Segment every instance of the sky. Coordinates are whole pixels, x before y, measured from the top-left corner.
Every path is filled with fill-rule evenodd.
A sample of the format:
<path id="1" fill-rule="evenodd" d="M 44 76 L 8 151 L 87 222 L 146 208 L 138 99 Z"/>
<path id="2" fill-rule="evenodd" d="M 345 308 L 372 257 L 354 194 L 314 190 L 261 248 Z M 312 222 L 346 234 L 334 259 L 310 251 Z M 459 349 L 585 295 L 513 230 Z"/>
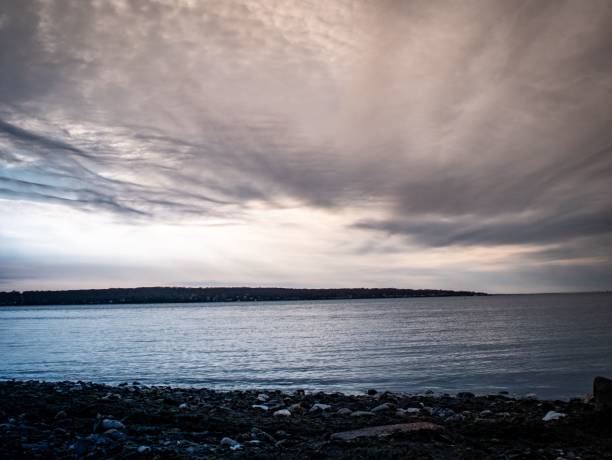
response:
<path id="1" fill-rule="evenodd" d="M 340 0 L 1 0 L 0 5 L 0 290 L 173 286 L 382 287 L 461 289 L 515 293 L 612 289 L 612 3 L 608 0 L 458 1 Z"/>

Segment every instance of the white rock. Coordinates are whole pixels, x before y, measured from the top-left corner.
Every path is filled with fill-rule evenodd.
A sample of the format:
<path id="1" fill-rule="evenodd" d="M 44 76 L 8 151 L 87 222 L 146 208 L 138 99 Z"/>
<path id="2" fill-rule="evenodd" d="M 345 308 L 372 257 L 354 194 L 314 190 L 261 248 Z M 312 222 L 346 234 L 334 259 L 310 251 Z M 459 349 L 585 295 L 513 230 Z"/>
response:
<path id="1" fill-rule="evenodd" d="M 263 393 L 257 396 L 257 400 L 261 402 L 265 402 L 269 400 L 269 396 Z"/>
<path id="2" fill-rule="evenodd" d="M 190 406 L 189 405 L 188 403 L 183 403 L 179 405 L 179 410 L 188 410 Z"/>
<path id="3" fill-rule="evenodd" d="M 117 420 L 111 419 L 104 419 L 101 425 L 102 429 L 107 430 L 113 429 L 120 430 L 125 429 L 125 425 L 121 422 Z"/>
<path id="4" fill-rule="evenodd" d="M 266 411 L 270 410 L 269 409 L 269 407 L 265 405 L 258 404 L 256 405 L 252 405 L 252 408 L 256 409 L 260 409 Z"/>
<path id="5" fill-rule="evenodd" d="M 280 409 L 282 410 L 278 410 L 273 413 L 273 416 L 278 417 L 289 417 L 292 415 L 290 411 L 286 409 Z"/>
<path id="6" fill-rule="evenodd" d="M 331 406 L 326 404 L 317 403 L 313 405 L 309 411 L 309 412 L 322 411 L 328 410 L 331 409 Z"/>
<path id="7" fill-rule="evenodd" d="M 228 437 L 224 437 L 220 442 L 220 445 L 229 447 L 232 450 L 237 450 L 242 448 L 242 446 L 240 443 L 233 439 Z"/>
<path id="8" fill-rule="evenodd" d="M 566 416 L 566 414 L 561 413 L 553 411 L 549 411 L 542 419 L 544 421 L 548 421 L 557 420 L 561 418 Z"/>

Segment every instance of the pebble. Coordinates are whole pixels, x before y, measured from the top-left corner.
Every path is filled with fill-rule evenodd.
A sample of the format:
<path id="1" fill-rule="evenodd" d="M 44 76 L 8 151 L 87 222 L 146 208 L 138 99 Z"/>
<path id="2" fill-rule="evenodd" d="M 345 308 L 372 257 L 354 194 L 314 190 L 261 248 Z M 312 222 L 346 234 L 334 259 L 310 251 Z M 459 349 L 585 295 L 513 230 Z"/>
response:
<path id="1" fill-rule="evenodd" d="M 260 409 L 266 411 L 270 410 L 268 409 L 270 408 L 266 405 L 256 404 L 258 405 L 252 405 L 251 407 L 254 409 Z"/>
<path id="2" fill-rule="evenodd" d="M 292 415 L 290 411 L 286 409 L 280 409 L 282 410 L 278 410 L 273 413 L 273 416 L 278 417 L 289 417 Z"/>
<path id="3" fill-rule="evenodd" d="M 353 412 L 350 409 L 346 408 L 342 408 L 337 411 L 338 416 L 339 415 L 343 415 L 341 416 L 348 415 L 349 415 Z"/>
<path id="4" fill-rule="evenodd" d="M 377 406 L 370 410 L 375 413 L 377 412 L 381 412 L 388 411 L 395 409 L 395 405 L 391 403 L 384 403 Z"/>
<path id="5" fill-rule="evenodd" d="M 355 411 L 350 414 L 353 417 L 372 416 L 376 415 L 372 412 L 368 411 Z"/>
<path id="6" fill-rule="evenodd" d="M 147 453 L 151 451 L 151 449 L 150 447 L 145 445 L 142 445 L 137 448 L 137 452 L 141 454 Z"/>
<path id="7" fill-rule="evenodd" d="M 292 414 L 295 413 L 303 413 L 304 411 L 304 409 L 300 403 L 296 403 L 289 406 L 289 410 Z"/>
<path id="8" fill-rule="evenodd" d="M 409 414 L 416 414 L 420 413 L 421 409 L 419 408 L 409 408 L 405 409 L 405 412 Z"/>
<path id="9" fill-rule="evenodd" d="M 449 415 L 446 419 L 445 418 L 446 422 L 452 422 L 450 423 L 456 422 L 460 422 L 464 421 L 465 417 L 461 414 L 454 414 L 450 416 Z"/>
<path id="10" fill-rule="evenodd" d="M 269 396 L 263 393 L 262 393 L 257 396 L 257 400 L 261 402 L 266 402 L 270 399 Z"/>
<path id="11" fill-rule="evenodd" d="M 323 404 L 319 403 L 315 403 L 311 408 L 309 411 L 310 412 L 325 411 L 331 409 L 331 405 Z"/>
<path id="12" fill-rule="evenodd" d="M 225 437 L 221 439 L 220 444 L 221 446 L 225 446 L 230 448 L 232 450 L 237 450 L 241 448 L 242 446 L 239 442 L 233 439 L 228 437 Z"/>
<path id="13" fill-rule="evenodd" d="M 377 394 L 378 393 L 376 389 L 368 389 L 367 392 L 367 394 L 372 396 Z"/>
<path id="14" fill-rule="evenodd" d="M 557 420 L 566 416 L 566 414 L 561 413 L 554 411 L 550 411 L 546 413 L 546 415 L 541 419 L 544 421 L 548 421 Z"/>
<path id="15" fill-rule="evenodd" d="M 179 410 L 183 410 L 184 411 L 189 409 L 190 407 L 188 403 L 183 403 L 179 405 Z"/>
<path id="16" fill-rule="evenodd" d="M 114 440 L 118 440 L 122 439 L 126 437 L 126 435 L 120 431 L 116 429 L 110 429 L 106 431 L 105 430 L 104 435 Z"/>
<path id="17" fill-rule="evenodd" d="M 276 441 L 273 436 L 272 436 L 266 432 L 254 426 L 251 430 L 251 435 L 256 439 L 262 441 L 266 441 L 272 443 Z"/>
<path id="18" fill-rule="evenodd" d="M 118 430 L 122 430 L 125 429 L 125 425 L 121 422 L 117 420 L 111 419 L 103 419 L 102 423 L 101 424 L 102 429 L 107 430 L 114 429 Z"/>

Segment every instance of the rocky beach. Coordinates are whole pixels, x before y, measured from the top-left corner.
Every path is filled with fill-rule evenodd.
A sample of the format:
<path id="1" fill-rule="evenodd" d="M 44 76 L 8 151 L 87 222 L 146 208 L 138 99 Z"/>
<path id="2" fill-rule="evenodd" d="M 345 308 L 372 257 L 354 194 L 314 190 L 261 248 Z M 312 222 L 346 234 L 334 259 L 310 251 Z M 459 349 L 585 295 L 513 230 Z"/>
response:
<path id="1" fill-rule="evenodd" d="M 124 383 L 117 386 L 80 382 L 5 381 L 0 383 L 0 458 L 111 458 L 156 459 L 227 458 L 386 458 L 465 459 L 493 458 L 510 459 L 593 459 L 612 458 L 612 415 L 610 411 L 610 380 L 595 380 L 595 398 L 578 398 L 567 401 L 539 400 L 534 394 L 515 399 L 506 394 L 480 395 L 464 392 L 453 395 L 428 393 L 410 394 L 379 392 L 373 389 L 358 395 L 260 390 L 244 391 L 218 391 L 202 388 L 178 388 L 142 385 L 137 382 Z"/>

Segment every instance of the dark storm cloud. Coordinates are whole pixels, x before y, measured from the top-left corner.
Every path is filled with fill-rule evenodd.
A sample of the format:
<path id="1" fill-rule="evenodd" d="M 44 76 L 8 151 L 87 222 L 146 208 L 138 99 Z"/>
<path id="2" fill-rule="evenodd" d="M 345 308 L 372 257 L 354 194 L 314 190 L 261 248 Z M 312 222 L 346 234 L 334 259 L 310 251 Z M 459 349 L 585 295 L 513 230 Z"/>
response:
<path id="1" fill-rule="evenodd" d="M 301 2 L 212 1 L 208 2 L 44 1 L 4 1 L 0 11 L 0 193 L 4 198 L 56 202 L 91 210 L 111 211 L 128 219 L 194 216 L 237 217 L 259 206 L 274 210 L 296 205 L 338 211 L 350 210 L 345 227 L 357 233 L 406 235 L 406 241 L 427 247 L 518 245 L 548 246 L 532 258 L 546 261 L 545 251 L 570 251 L 576 260 L 595 249 L 608 252 L 612 210 L 612 4 L 608 1 L 435 2 L 427 1 L 323 1 L 305 5 Z"/>

